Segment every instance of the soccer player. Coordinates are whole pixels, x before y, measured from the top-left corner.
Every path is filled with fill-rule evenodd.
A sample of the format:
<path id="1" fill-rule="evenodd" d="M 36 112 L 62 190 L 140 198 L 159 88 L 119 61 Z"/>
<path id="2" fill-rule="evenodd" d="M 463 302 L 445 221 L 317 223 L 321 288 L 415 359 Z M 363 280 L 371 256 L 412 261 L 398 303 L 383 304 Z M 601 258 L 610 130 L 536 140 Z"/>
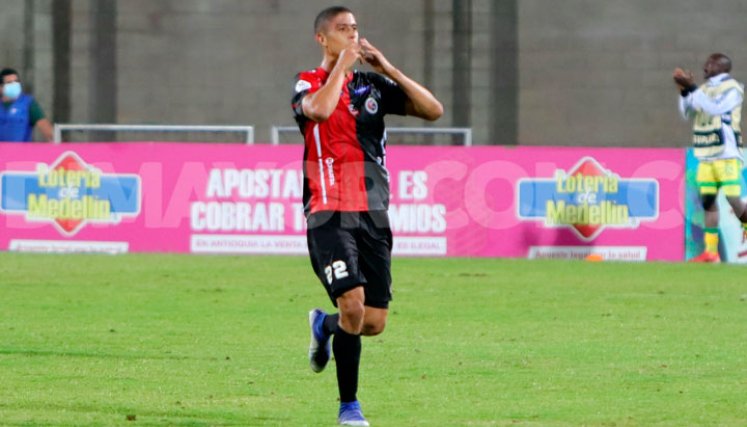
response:
<path id="1" fill-rule="evenodd" d="M 747 208 L 740 198 L 741 191 L 740 176 L 742 165 L 741 114 L 744 91 L 744 86 L 729 75 L 732 65 L 730 58 L 721 53 L 714 53 L 708 57 L 703 69 L 706 82 L 699 87 L 695 84 L 692 72 L 678 68 L 674 69 L 673 78 L 681 94 L 679 101 L 679 109 L 684 119 L 693 119 L 693 139 L 694 155 L 699 161 L 696 179 L 705 213 L 705 252 L 690 260 L 694 262 L 720 262 L 718 251 L 718 228 L 719 212 L 716 198 L 721 187 L 736 216 L 743 224 L 743 235 L 747 235 Z"/>
<path id="2" fill-rule="evenodd" d="M 319 309 L 310 311 L 311 343 L 308 351 L 312 371 L 321 372 L 334 352 L 340 403 L 338 423 L 342 425 L 368 426 L 357 399 L 359 362 L 361 353 L 361 336 L 379 335 L 385 327 L 391 293 L 390 259 L 392 239 L 387 212 L 389 197 L 388 173 L 385 167 L 386 138 L 384 120 L 385 114 L 412 115 L 432 121 L 443 115 L 443 107 L 433 94 L 392 65 L 380 51 L 364 38 L 360 38 L 354 14 L 347 8 L 337 6 L 320 11 L 314 22 L 315 39 L 321 47 L 322 61 L 318 68 L 297 74 L 292 105 L 295 119 L 305 140 L 304 161 L 304 203 L 307 220 L 307 239 L 312 266 L 339 313 L 328 314 Z M 359 62 L 367 62 L 376 72 L 363 72 L 352 69 Z"/>

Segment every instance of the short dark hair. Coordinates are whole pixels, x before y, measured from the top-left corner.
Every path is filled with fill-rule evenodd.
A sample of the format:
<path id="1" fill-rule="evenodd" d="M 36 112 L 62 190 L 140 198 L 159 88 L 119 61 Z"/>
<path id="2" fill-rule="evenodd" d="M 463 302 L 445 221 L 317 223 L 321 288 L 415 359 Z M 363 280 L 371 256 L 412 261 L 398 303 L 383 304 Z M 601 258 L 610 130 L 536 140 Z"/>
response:
<path id="1" fill-rule="evenodd" d="M 342 13 L 353 13 L 349 8 L 342 6 L 333 6 L 325 9 L 320 12 L 317 16 L 314 22 L 314 30 L 315 34 L 321 32 L 323 27 L 332 19 L 338 15 Z"/>
<path id="2" fill-rule="evenodd" d="M 19 73 L 14 69 L 10 68 L 5 68 L 1 70 L 0 71 L 0 84 L 4 84 L 4 77 L 10 75 L 15 75 L 20 77 Z"/>
<path id="3" fill-rule="evenodd" d="M 726 55 L 722 53 L 714 53 L 709 57 L 712 59 L 719 65 L 720 69 L 724 72 L 730 72 L 732 67 L 732 63 L 730 58 Z"/>

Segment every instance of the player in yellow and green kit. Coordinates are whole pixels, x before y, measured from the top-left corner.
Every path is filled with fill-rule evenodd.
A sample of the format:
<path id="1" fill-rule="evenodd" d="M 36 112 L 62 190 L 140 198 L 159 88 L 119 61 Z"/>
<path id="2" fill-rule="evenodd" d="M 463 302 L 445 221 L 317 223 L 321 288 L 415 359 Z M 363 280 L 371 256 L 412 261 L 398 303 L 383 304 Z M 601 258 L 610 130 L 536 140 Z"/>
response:
<path id="1" fill-rule="evenodd" d="M 705 214 L 705 252 L 690 260 L 696 262 L 721 262 L 718 250 L 718 224 L 719 218 L 718 205 L 716 199 L 720 188 L 743 226 L 744 235 L 747 235 L 747 207 L 740 198 L 741 192 L 740 175 L 742 167 L 741 112 L 745 86 L 730 76 L 731 60 L 723 53 L 714 53 L 709 56 L 704 66 L 704 75 L 706 82 L 699 87 L 695 84 L 693 74 L 680 68 L 674 69 L 673 78 L 681 93 L 679 108 L 684 119 L 693 119 L 693 143 L 694 155 L 699 161 L 696 180 Z"/>

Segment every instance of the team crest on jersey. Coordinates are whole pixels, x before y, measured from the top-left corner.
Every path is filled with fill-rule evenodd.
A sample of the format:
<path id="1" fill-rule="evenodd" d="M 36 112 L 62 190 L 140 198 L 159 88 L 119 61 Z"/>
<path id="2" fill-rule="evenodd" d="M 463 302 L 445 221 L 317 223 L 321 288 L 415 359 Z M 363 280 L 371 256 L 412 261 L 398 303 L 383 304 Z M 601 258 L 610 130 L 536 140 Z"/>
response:
<path id="1" fill-rule="evenodd" d="M 379 108 L 378 103 L 374 98 L 370 97 L 366 100 L 365 104 L 365 108 L 368 113 L 372 114 L 372 115 L 377 113 Z"/>
<path id="2" fill-rule="evenodd" d="M 310 82 L 304 80 L 300 80 L 295 84 L 295 89 L 296 93 L 297 93 L 310 89 L 312 86 Z"/>

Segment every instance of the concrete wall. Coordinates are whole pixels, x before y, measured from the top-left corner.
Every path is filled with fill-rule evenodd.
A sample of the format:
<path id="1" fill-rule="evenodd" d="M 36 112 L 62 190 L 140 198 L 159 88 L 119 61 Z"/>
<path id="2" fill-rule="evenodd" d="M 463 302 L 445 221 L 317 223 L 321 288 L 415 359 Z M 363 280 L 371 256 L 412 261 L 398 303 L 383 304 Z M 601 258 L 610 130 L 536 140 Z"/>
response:
<path id="1" fill-rule="evenodd" d="M 687 145 L 689 128 L 676 115 L 676 94 L 669 74 L 678 65 L 698 71 L 709 52 L 722 51 L 733 57 L 736 77 L 747 81 L 746 2 L 739 0 L 594 0 L 518 0 L 518 52 L 497 59 L 518 62 L 518 74 L 502 84 L 518 91 L 517 140 L 497 138 L 490 131 L 496 110 L 490 106 L 502 100 L 491 81 L 495 58 L 490 15 L 495 0 L 472 0 L 472 82 L 470 116 L 476 144 L 517 142 L 524 145 L 667 146 Z M 289 105 L 294 73 L 317 65 L 321 58 L 310 27 L 317 11 L 331 3 L 324 0 L 129 0 L 117 2 L 117 118 L 120 123 L 213 124 L 255 124 L 259 141 L 269 139 L 269 126 L 292 124 Z M 431 46 L 426 46 L 425 0 L 340 1 L 355 10 L 362 34 L 380 48 L 392 62 L 418 81 L 429 75 L 432 89 L 444 103 L 447 115 L 435 125 L 452 125 L 452 1 L 432 0 L 435 36 Z M 50 111 L 52 99 L 51 38 L 51 0 L 0 0 L 0 65 L 24 70 L 24 7 L 30 3 L 34 5 L 34 51 L 31 83 L 44 108 Z M 72 122 L 90 122 L 93 108 L 91 88 L 92 0 L 72 0 L 73 13 L 72 66 Z M 421 126 L 425 123 L 415 119 L 391 118 L 389 125 Z M 424 51 L 433 48 L 432 63 L 427 64 Z"/>
<path id="2" fill-rule="evenodd" d="M 312 21 L 318 11 L 330 5 L 329 1 L 259 0 L 129 0 L 117 2 L 117 122 L 124 123 L 205 124 L 251 124 L 256 126 L 257 139 L 268 140 L 271 125 L 293 125 L 289 103 L 295 72 L 316 67 L 320 61 L 320 51 L 313 39 Z M 342 2 L 356 11 L 362 34 L 383 51 L 392 62 L 416 80 L 422 81 L 426 67 L 423 60 L 425 26 L 423 16 L 424 1 L 380 0 L 376 2 L 359 0 Z M 94 122 L 93 79 L 93 0 L 72 0 L 72 122 Z M 0 0 L 0 10 L 9 11 L 1 16 L 8 23 L 0 29 L 0 36 L 7 41 L 0 62 L 23 70 L 23 22 L 24 4 L 34 3 L 36 26 L 46 25 L 47 34 L 51 31 L 49 11 L 52 0 Z M 435 0 L 434 24 L 438 33 L 433 46 L 436 52 L 432 66 L 432 89 L 450 109 L 451 65 L 450 50 L 451 2 Z M 51 75 L 51 52 L 46 44 L 38 47 L 35 77 L 48 79 Z M 47 112 L 51 110 L 51 85 L 45 85 L 44 90 L 35 91 Z M 427 126 L 421 120 L 392 117 L 388 124 L 396 126 Z M 435 125 L 447 126 L 451 123 L 448 117 Z"/>
<path id="3" fill-rule="evenodd" d="M 118 47 L 119 117 L 121 122 L 150 122 L 208 124 L 256 124 L 258 139 L 269 139 L 269 126 L 293 124 L 290 108 L 290 98 L 296 72 L 316 67 L 320 61 L 320 52 L 313 38 L 313 22 L 316 12 L 329 3 L 318 1 L 263 1 L 136 0 L 120 3 Z M 372 2 L 350 2 L 357 14 L 361 33 L 387 53 L 393 62 L 416 78 L 422 77 L 422 66 L 419 62 L 422 40 L 420 18 L 421 10 L 394 0 Z"/>
<path id="4" fill-rule="evenodd" d="M 33 93 L 46 113 L 50 116 L 53 99 L 52 48 L 53 37 L 52 30 L 52 0 L 0 0 L 0 68 L 13 68 L 20 72 L 25 91 Z M 27 11 L 29 15 L 30 27 L 26 27 L 25 22 Z M 41 139 L 41 135 L 35 135 L 36 139 Z M 32 46 L 34 49 L 25 49 Z"/>
<path id="5" fill-rule="evenodd" d="M 519 5 L 520 74 L 519 127 L 519 142 L 528 145 L 685 146 L 689 140 L 688 126 L 679 119 L 676 108 L 677 96 L 670 75 L 676 65 L 692 69 L 698 78 L 702 77 L 702 65 L 711 52 L 723 51 L 733 59 L 733 75 L 741 81 L 747 80 L 747 46 L 746 42 L 747 2 L 739 0 L 611 0 L 607 1 L 573 0 L 554 2 L 547 0 L 520 0 Z"/>
<path id="6" fill-rule="evenodd" d="M 10 66 L 12 64 L 23 64 L 24 18 L 24 6 L 23 2 L 13 2 L 9 0 L 4 0 L 0 5 L 0 36 L 1 43 L 0 44 L 0 67 Z"/>

